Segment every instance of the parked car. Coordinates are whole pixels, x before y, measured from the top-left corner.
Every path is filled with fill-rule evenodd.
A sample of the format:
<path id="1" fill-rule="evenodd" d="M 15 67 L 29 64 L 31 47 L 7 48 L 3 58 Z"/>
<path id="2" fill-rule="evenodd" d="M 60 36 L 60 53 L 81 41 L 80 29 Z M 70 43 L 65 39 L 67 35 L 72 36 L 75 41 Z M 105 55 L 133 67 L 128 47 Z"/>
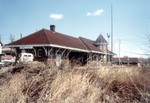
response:
<path id="1" fill-rule="evenodd" d="M 5 55 L 1 57 L 1 63 L 5 64 L 2 66 L 6 66 L 13 65 L 15 64 L 15 57 L 14 57 L 10 55 Z"/>
<path id="2" fill-rule="evenodd" d="M 32 62 L 34 57 L 33 58 L 33 54 L 31 53 L 21 53 L 20 57 L 19 62 Z"/>

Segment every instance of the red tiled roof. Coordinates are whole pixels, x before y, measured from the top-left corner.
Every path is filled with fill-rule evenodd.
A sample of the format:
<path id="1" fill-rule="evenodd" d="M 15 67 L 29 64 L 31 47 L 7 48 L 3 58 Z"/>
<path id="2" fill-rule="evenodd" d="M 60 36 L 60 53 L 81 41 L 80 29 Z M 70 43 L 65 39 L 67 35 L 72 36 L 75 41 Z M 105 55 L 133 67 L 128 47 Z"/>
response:
<path id="1" fill-rule="evenodd" d="M 79 39 L 77 38 L 66 35 L 60 33 L 54 32 L 47 30 L 45 30 L 45 31 L 48 41 L 50 41 L 50 44 L 54 44 L 64 46 L 76 48 L 82 49 L 86 50 L 86 49 Z"/>
<path id="2" fill-rule="evenodd" d="M 60 33 L 51 31 L 46 29 L 41 29 L 43 30 L 40 30 L 34 33 L 22 38 L 23 39 L 20 39 L 9 44 L 7 44 L 7 46 L 12 45 L 14 46 L 19 45 L 37 45 L 41 44 L 39 45 L 46 44 L 53 44 L 55 45 L 69 47 L 76 48 L 84 50 L 90 50 L 99 52 L 103 52 L 101 50 L 97 48 L 94 44 L 94 41 L 81 37 L 77 38 L 73 37 Z M 101 34 L 99 37 L 100 38 L 101 36 L 103 40 L 104 38 L 104 36 L 103 38 Z"/>
<path id="3" fill-rule="evenodd" d="M 12 43 L 6 45 L 32 45 L 36 44 L 34 45 L 39 44 L 53 44 L 63 46 L 77 48 L 86 50 L 85 46 L 84 46 L 78 38 L 73 37 L 63 34 L 56 32 L 51 31 L 44 29 L 41 30 L 30 35 L 16 41 Z"/>
<path id="4" fill-rule="evenodd" d="M 6 45 L 25 45 L 38 44 L 50 44 L 46 37 L 46 35 L 44 31 L 44 29 L 43 29 L 39 31 L 27 36 L 23 38 L 13 42 L 9 44 Z"/>
<path id="5" fill-rule="evenodd" d="M 103 52 L 100 50 L 95 46 L 94 47 L 94 43 L 93 45 L 94 41 L 81 37 L 79 37 L 79 38 L 86 47 L 88 50 L 98 51 L 99 52 Z"/>

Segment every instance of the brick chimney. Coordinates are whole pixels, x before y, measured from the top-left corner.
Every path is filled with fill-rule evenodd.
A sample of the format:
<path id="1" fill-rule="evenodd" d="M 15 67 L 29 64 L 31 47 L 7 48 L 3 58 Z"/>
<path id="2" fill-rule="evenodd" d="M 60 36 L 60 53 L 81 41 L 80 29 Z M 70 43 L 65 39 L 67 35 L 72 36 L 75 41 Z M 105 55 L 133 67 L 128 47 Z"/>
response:
<path id="1" fill-rule="evenodd" d="M 55 32 L 55 25 L 50 25 L 50 30 L 54 32 Z"/>
<path id="2" fill-rule="evenodd" d="M 22 33 L 20 33 L 20 39 L 22 39 Z"/>

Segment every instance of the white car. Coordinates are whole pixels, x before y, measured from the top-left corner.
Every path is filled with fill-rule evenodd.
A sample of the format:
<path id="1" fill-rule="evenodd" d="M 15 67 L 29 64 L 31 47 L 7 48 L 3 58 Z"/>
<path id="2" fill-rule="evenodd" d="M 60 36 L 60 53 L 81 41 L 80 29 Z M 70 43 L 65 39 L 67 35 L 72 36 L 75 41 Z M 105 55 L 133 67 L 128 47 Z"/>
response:
<path id="1" fill-rule="evenodd" d="M 19 61 L 20 62 L 32 62 L 34 57 L 33 58 L 33 54 L 31 53 L 21 53 L 21 55 Z"/>

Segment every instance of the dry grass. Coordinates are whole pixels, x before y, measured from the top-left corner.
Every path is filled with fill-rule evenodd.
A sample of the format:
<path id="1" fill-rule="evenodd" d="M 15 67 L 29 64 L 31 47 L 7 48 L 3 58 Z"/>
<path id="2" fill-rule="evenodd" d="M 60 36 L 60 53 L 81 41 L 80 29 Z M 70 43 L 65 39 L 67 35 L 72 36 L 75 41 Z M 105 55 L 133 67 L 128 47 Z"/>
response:
<path id="1" fill-rule="evenodd" d="M 127 67 L 106 67 L 102 66 L 97 69 L 89 69 L 85 67 L 81 69 L 73 68 L 66 63 L 64 67 L 62 64 L 60 68 L 56 67 L 54 63 L 51 62 L 46 65 L 44 63 L 34 62 L 35 63 L 22 64 L 18 64 L 14 67 L 7 68 L 7 70 L 0 70 L 0 103 L 124 103 L 146 103 L 150 102 L 150 88 L 150 69 L 145 68 Z"/>

